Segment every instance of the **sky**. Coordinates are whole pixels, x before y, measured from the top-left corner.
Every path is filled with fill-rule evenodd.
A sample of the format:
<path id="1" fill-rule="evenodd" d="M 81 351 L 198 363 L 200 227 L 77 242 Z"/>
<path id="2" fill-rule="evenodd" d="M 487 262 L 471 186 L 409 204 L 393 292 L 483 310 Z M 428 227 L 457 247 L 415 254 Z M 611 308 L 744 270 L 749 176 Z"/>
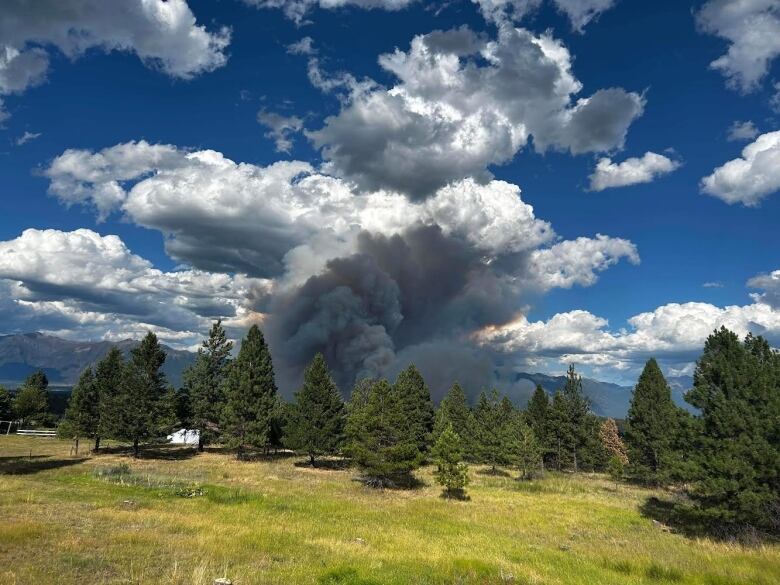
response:
<path id="1" fill-rule="evenodd" d="M 322 350 L 342 390 L 362 376 L 392 376 L 412 361 L 420 367 L 437 395 L 456 378 L 474 391 L 492 385 L 512 394 L 515 371 L 561 373 L 571 363 L 590 377 L 632 385 L 647 358 L 657 357 L 668 376 L 691 374 L 707 335 L 722 324 L 743 335 L 753 331 L 780 347 L 780 59 L 780 0 L 639 1 L 633 0 L 202 0 L 41 0 L 6 0 L 0 23 L 0 334 L 39 331 L 74 339 L 123 339 L 154 330 L 168 346 L 194 349 L 218 317 L 237 340 L 253 322 L 261 326 L 272 349 L 279 385 L 287 394 L 298 385 L 303 366 Z"/>

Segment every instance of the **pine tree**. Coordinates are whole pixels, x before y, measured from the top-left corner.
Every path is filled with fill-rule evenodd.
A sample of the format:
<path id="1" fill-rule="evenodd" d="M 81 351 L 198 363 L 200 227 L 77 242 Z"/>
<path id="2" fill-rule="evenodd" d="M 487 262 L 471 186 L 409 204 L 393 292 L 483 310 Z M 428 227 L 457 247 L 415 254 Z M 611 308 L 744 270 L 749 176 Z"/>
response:
<path id="1" fill-rule="evenodd" d="M 555 445 L 550 432 L 550 401 L 547 393 L 539 383 L 536 388 L 528 404 L 526 411 L 526 420 L 532 429 L 542 451 L 542 461 L 545 466 L 554 462 Z"/>
<path id="2" fill-rule="evenodd" d="M 12 402 L 14 412 L 16 417 L 22 420 L 22 422 L 45 414 L 48 408 L 48 396 L 47 392 L 48 384 L 48 380 L 45 374 L 41 369 L 28 376 L 28 377 L 16 394 Z"/>
<path id="3" fill-rule="evenodd" d="M 378 380 L 368 378 L 364 378 L 357 381 L 351 392 L 350 398 L 346 405 L 346 410 L 348 415 L 366 406 L 373 386 Z"/>
<path id="4" fill-rule="evenodd" d="M 219 320 L 211 326 L 208 339 L 204 340 L 195 361 L 184 373 L 184 386 L 189 393 L 192 413 L 192 426 L 199 431 L 198 451 L 203 451 L 205 445 L 216 440 L 219 436 L 222 411 L 225 401 L 225 382 L 233 344 L 228 338 Z"/>
<path id="5" fill-rule="evenodd" d="M 4 386 L 0 385 L 0 421 L 9 421 L 13 418 L 12 402 L 12 398 L 10 393 Z"/>
<path id="6" fill-rule="evenodd" d="M 295 403 L 291 411 L 291 417 L 285 429 L 285 444 L 290 448 L 307 454 L 312 465 L 315 466 L 317 456 L 337 454 L 342 445 L 345 419 L 345 408 L 340 394 L 330 375 L 323 355 L 319 352 L 305 371 L 303 387 L 295 395 Z"/>
<path id="7" fill-rule="evenodd" d="M 394 386 L 396 392 L 399 396 L 407 430 L 416 442 L 418 449 L 422 452 L 426 452 L 430 446 L 434 420 L 434 410 L 429 389 L 418 369 L 412 364 L 399 374 Z"/>
<path id="8" fill-rule="evenodd" d="M 543 451 L 538 441 L 532 428 L 521 416 L 517 416 L 514 424 L 512 445 L 511 443 L 512 456 L 515 464 L 519 469 L 521 479 L 531 479 L 542 464 L 542 459 Z"/>
<path id="9" fill-rule="evenodd" d="M 674 448 L 675 436 L 678 430 L 679 410 L 673 402 L 670 389 L 655 359 L 650 359 L 646 364 L 634 390 L 627 418 L 625 432 L 631 475 L 638 480 L 653 483 L 669 481 L 675 458 Z"/>
<path id="10" fill-rule="evenodd" d="M 463 454 L 460 436 L 454 430 L 452 424 L 447 423 L 439 435 L 432 450 L 432 454 L 436 465 L 434 476 L 437 482 L 444 487 L 444 497 L 465 499 L 465 487 L 469 484 L 468 468 L 466 464 L 462 462 Z"/>
<path id="11" fill-rule="evenodd" d="M 473 459 L 473 447 L 471 438 L 473 434 L 473 416 L 465 393 L 459 384 L 455 383 L 440 403 L 435 415 L 433 437 L 436 441 L 447 425 L 451 425 L 455 433 L 460 437 L 465 459 Z"/>
<path id="12" fill-rule="evenodd" d="M 506 403 L 501 400 L 497 390 L 493 390 L 489 396 L 482 392 L 479 397 L 474 413 L 474 438 L 475 454 L 478 461 L 491 466 L 491 470 L 494 474 L 499 466 L 508 465 L 512 462 L 511 446 L 512 442 L 511 413 L 507 412 Z"/>
<path id="13" fill-rule="evenodd" d="M 409 427 L 401 397 L 394 387 L 385 380 L 378 380 L 372 387 L 367 403 L 363 406 L 350 411 L 348 425 L 350 440 L 348 451 L 370 485 L 383 486 L 411 483 L 412 471 L 420 465 L 422 457 L 418 447 L 417 438 L 408 434 Z"/>
<path id="14" fill-rule="evenodd" d="M 607 471 L 608 473 L 615 483 L 615 488 L 617 489 L 619 483 L 623 478 L 625 470 L 625 464 L 619 455 L 613 455 L 608 459 Z"/>
<path id="15" fill-rule="evenodd" d="M 626 448 L 619 434 L 617 425 L 614 419 L 608 417 L 601 425 L 599 429 L 599 438 L 604 448 L 607 452 L 610 458 L 616 457 L 620 462 L 624 466 L 628 465 L 629 461 L 627 454 Z"/>
<path id="16" fill-rule="evenodd" d="M 161 368 L 165 361 L 166 355 L 154 333 L 150 331 L 132 351 L 130 361 L 126 365 L 117 400 L 120 417 L 117 432 L 119 438 L 133 442 L 133 456 L 138 456 L 140 443 L 161 434 L 161 424 L 166 413 L 163 399 L 166 392 L 166 380 Z"/>
<path id="17" fill-rule="evenodd" d="M 93 438 L 97 436 L 99 420 L 99 396 L 95 382 L 92 368 L 88 367 L 82 373 L 77 383 L 72 390 L 69 402 L 62 422 L 59 431 L 62 436 L 75 438 L 75 451 L 78 456 L 80 438 Z"/>
<path id="18" fill-rule="evenodd" d="M 262 333 L 257 326 L 253 324 L 242 343 L 238 356 L 228 369 L 225 385 L 226 402 L 222 414 L 223 435 L 228 446 L 237 449 L 237 457 L 242 458 L 245 447 L 254 447 L 266 450 L 270 444 L 270 433 L 277 392 L 271 355 Z"/>
<path id="19" fill-rule="evenodd" d="M 594 430 L 594 420 L 589 416 L 590 404 L 583 392 L 581 378 L 575 371 L 571 365 L 567 373 L 567 378 L 563 388 L 555 393 L 550 411 L 549 422 L 556 462 L 558 469 L 571 467 L 576 473 L 582 464 L 582 456 L 588 451 L 589 441 L 592 447 L 592 438 L 596 436 Z"/>
<path id="20" fill-rule="evenodd" d="M 780 532 L 780 396 L 780 355 L 770 347 L 765 338 L 748 335 L 743 343 L 729 330 L 722 328 L 708 338 L 694 374 L 694 387 L 685 398 L 701 412 L 701 436 L 696 450 L 701 476 L 688 493 L 710 515 L 722 523 L 734 525 L 749 525 L 762 530 Z"/>
<path id="21" fill-rule="evenodd" d="M 94 371 L 94 383 L 98 398 L 98 426 L 95 438 L 94 451 L 99 451 L 101 437 L 112 438 L 118 438 L 119 432 L 118 424 L 121 419 L 121 406 L 119 398 L 126 366 L 122 353 L 118 348 L 112 347 L 105 357 L 98 362 Z"/>

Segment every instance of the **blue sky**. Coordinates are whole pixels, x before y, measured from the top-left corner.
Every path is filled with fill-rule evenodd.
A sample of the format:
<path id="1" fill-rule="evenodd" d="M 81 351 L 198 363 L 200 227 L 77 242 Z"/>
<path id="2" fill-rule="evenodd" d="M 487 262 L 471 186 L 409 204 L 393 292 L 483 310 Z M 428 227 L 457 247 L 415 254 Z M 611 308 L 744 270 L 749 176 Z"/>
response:
<path id="1" fill-rule="evenodd" d="M 780 2 L 761 0 L 744 2 L 746 12 L 734 14 L 725 1 L 593 2 L 603 9 L 577 33 L 562 6 L 548 1 L 524 14 L 492 13 L 472 2 L 412 2 L 401 10 L 363 9 L 360 4 L 327 10 L 310 1 L 302 24 L 265 2 L 179 0 L 175 23 L 221 40 L 219 47 L 202 48 L 185 35 L 169 42 L 154 42 L 169 33 L 149 16 L 136 14 L 136 0 L 126 2 L 132 18 L 109 13 L 79 19 L 93 0 L 68 0 L 75 8 L 69 27 L 82 26 L 94 40 L 81 47 L 59 36 L 56 12 L 31 15 L 12 2 L 23 18 L 15 31 L 0 17 L 0 46 L 47 53 L 47 71 L 20 89 L 11 79 L 9 62 L 0 61 L 0 96 L 7 116 L 0 131 L 0 283 L 7 287 L 5 334 L 34 328 L 77 338 L 121 338 L 152 327 L 170 344 L 192 347 L 213 317 L 223 316 L 237 337 L 250 322 L 262 322 L 280 347 L 295 338 L 295 349 L 276 350 L 291 381 L 314 350 L 330 348 L 337 363 L 343 356 L 346 331 L 318 331 L 315 341 L 299 341 L 321 318 L 290 324 L 288 315 L 307 278 L 325 279 L 325 262 L 365 251 L 341 233 L 337 250 L 300 274 L 278 268 L 294 245 L 279 250 L 273 269 L 253 259 L 252 268 L 219 258 L 220 267 L 198 260 L 211 252 L 164 246 L 173 239 L 205 241 L 215 232 L 234 229 L 230 221 L 189 218 L 187 199 L 178 199 L 182 213 L 128 207 L 132 188 L 171 169 L 148 161 L 128 179 L 118 169 L 137 153 L 123 152 L 105 172 L 125 193 L 104 217 L 95 212 L 96 168 L 54 167 L 69 148 L 90 156 L 121 144 L 170 145 L 172 160 L 192 152 L 215 151 L 233 162 L 263 168 L 282 160 L 309 163 L 312 173 L 347 184 L 357 199 L 381 186 L 417 206 L 438 196 L 397 187 L 392 168 L 370 174 L 396 158 L 361 160 L 363 146 L 350 142 L 351 115 L 372 116 L 366 95 L 384 98 L 404 83 L 377 59 L 398 49 L 410 64 L 413 38 L 466 26 L 481 48 L 460 56 L 460 67 L 487 71 L 486 44 L 499 41 L 501 27 L 520 28 L 528 39 L 546 36 L 567 49 L 571 75 L 582 85 L 561 101 L 564 112 L 601 89 L 622 88 L 621 100 L 584 132 L 601 132 L 595 124 L 624 125 L 602 145 L 574 152 L 573 141 L 593 143 L 594 137 L 560 137 L 568 128 L 546 130 L 549 147 L 540 146 L 548 114 L 516 113 L 520 97 L 483 88 L 500 116 L 508 115 L 515 128 L 531 127 L 521 145 L 497 156 L 490 142 L 478 162 L 457 162 L 465 153 L 434 145 L 454 169 L 425 170 L 427 151 L 413 145 L 404 157 L 417 159 L 420 181 L 440 172 L 442 186 L 473 177 L 489 186 L 487 175 L 517 187 L 536 220 L 549 223 L 557 236 L 525 246 L 514 242 L 511 253 L 468 237 L 470 225 L 449 226 L 436 218 L 424 220 L 480 250 L 481 268 L 507 265 L 499 280 L 514 280 L 487 307 L 510 301 L 505 311 L 491 312 L 476 302 L 460 302 L 436 324 L 417 328 L 384 321 L 363 307 L 358 331 L 381 326 L 389 338 L 390 357 L 338 365 L 345 376 L 390 373 L 408 359 L 431 360 L 432 344 L 453 341 L 478 364 L 471 370 L 492 372 L 485 359 L 520 369 L 563 370 L 568 360 L 601 377 L 628 382 L 646 357 L 658 353 L 670 373 L 689 372 L 703 332 L 721 324 L 780 340 L 780 281 L 777 226 L 780 221 L 780 172 L 759 162 L 718 184 L 719 197 L 703 192 L 702 181 L 765 135 L 767 156 L 780 157 L 777 103 L 780 47 L 765 46 L 763 71 L 742 71 L 737 59 L 725 71 L 709 65 L 739 43 L 745 28 L 780 35 Z M 672 167 L 647 182 L 589 191 L 590 177 L 601 158 L 616 164 L 654 152 Z M 322 139 L 293 130 L 289 152 L 279 152 L 258 119 L 260 112 L 296 120 L 300 130 L 326 132 Z M 540 267 L 534 251 L 604 233 L 612 243 L 577 249 L 577 258 L 554 255 L 562 265 Z M 137 282 L 160 278 L 168 289 L 173 274 L 192 270 L 195 290 L 179 289 L 162 297 Z M 90 261 L 89 255 L 106 254 L 104 236 L 119 236 L 124 260 Z M 537 83 L 530 70 L 507 68 L 521 92 Z M 414 296 L 379 260 L 383 272 L 399 283 L 401 321 L 411 319 L 404 300 Z M 313 65 L 324 78 L 344 82 L 330 90 L 315 86 L 308 75 Z M 534 268 L 550 274 L 585 271 L 553 284 L 532 273 Z M 90 244 L 73 244 L 71 234 L 82 227 L 97 234 Z M 190 181 L 186 196 L 202 202 L 209 188 Z M 624 121 L 603 121 L 619 109 L 643 103 Z M 728 137 L 732 123 L 753 122 L 739 140 Z M 665 308 L 667 312 L 639 326 L 628 319 Z M 308 55 L 288 48 L 305 37 L 312 39 Z M 384 226 L 373 231 L 387 237 L 413 228 Z M 306 257 L 331 245 L 306 240 Z M 170 56 L 182 51 L 196 53 L 195 65 Z M 326 231 L 337 213 L 312 220 Z M 434 105 L 441 87 L 418 94 Z M 451 103 L 462 103 L 457 93 L 474 89 L 449 87 Z M 259 191 L 249 210 L 267 204 L 267 196 Z M 485 281 L 470 281 L 469 289 L 492 290 Z M 571 316 L 568 326 L 554 326 L 555 315 Z M 356 84 L 368 78 L 376 83 L 362 94 Z M 355 148 L 348 160 L 328 150 Z M 606 265 L 581 259 L 604 253 Z M 230 280 L 215 285 L 201 271 Z M 72 264 L 90 266 L 81 280 Z M 502 206 L 491 212 L 511 216 L 516 210 Z M 507 233 L 505 241 L 524 240 L 523 233 Z M 366 302 L 354 284 L 346 285 L 361 302 Z M 429 83 L 430 74 L 405 83 Z M 77 184 L 90 193 L 73 196 Z M 121 280 L 136 269 L 132 284 Z M 270 228 L 259 220 L 257 233 Z M 494 132 L 493 122 L 479 130 Z"/>

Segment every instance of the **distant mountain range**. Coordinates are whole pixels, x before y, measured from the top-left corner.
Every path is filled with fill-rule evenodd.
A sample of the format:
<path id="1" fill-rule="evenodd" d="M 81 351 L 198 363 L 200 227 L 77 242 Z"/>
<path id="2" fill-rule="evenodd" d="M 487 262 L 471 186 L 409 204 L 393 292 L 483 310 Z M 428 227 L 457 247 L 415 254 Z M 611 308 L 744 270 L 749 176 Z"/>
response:
<path id="1" fill-rule="evenodd" d="M 52 387 L 70 387 L 76 382 L 81 372 L 88 366 L 92 366 L 105 356 L 112 347 L 117 346 L 126 356 L 140 342 L 128 339 L 117 342 L 102 341 L 92 342 L 73 341 L 39 333 L 26 333 L 0 336 L 0 382 L 12 388 L 18 386 L 28 375 L 41 368 L 46 374 Z M 174 349 L 163 345 L 167 355 L 163 370 L 172 384 L 177 387 L 181 385 L 183 371 L 193 361 L 195 353 Z"/>
<path id="2" fill-rule="evenodd" d="M 84 368 L 95 364 L 107 354 L 111 347 L 118 346 L 127 356 L 138 340 L 85 342 L 69 340 L 39 333 L 26 333 L 0 336 L 0 383 L 12 388 L 18 386 L 30 374 L 40 368 L 46 373 L 53 388 L 60 387 L 67 389 L 75 383 Z M 582 388 L 591 401 L 593 410 L 597 415 L 623 418 L 627 414 L 633 387 L 584 378 Z M 540 384 L 550 395 L 565 384 L 565 376 L 552 376 L 540 373 L 515 373 L 514 387 L 510 397 L 521 406 L 534 391 L 536 384 Z M 167 354 L 163 369 L 171 383 L 178 388 L 181 384 L 183 371 L 195 358 L 195 353 L 163 346 Z M 690 410 L 682 395 L 692 386 L 692 377 L 668 377 L 675 402 Z"/>
<path id="3" fill-rule="evenodd" d="M 623 386 L 616 384 L 587 378 L 583 378 L 583 390 L 585 394 L 591 401 L 593 411 L 598 415 L 616 418 L 624 418 L 628 411 L 633 390 L 633 386 Z M 551 395 L 565 384 L 566 376 L 551 376 L 539 373 L 532 374 L 526 373 L 516 373 L 515 378 L 516 385 L 523 394 L 532 393 L 537 384 L 541 384 L 544 389 Z M 672 399 L 681 407 L 691 410 L 691 406 L 685 402 L 683 396 L 693 385 L 693 379 L 689 376 L 681 376 L 679 377 L 668 377 L 667 381 L 672 391 Z"/>

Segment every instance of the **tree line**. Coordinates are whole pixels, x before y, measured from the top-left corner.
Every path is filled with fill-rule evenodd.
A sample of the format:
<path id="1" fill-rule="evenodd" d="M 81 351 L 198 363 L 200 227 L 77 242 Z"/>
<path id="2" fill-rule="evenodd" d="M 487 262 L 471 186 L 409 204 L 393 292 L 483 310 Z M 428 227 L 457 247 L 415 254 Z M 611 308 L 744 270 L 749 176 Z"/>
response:
<path id="1" fill-rule="evenodd" d="M 715 522 L 777 532 L 780 524 L 780 356 L 763 338 L 748 335 L 743 341 L 725 327 L 711 334 L 696 365 L 693 387 L 685 398 L 697 411 L 694 415 L 673 403 L 671 391 L 655 359 L 648 360 L 636 385 L 625 422 L 595 416 L 583 391 L 581 378 L 571 366 L 562 387 L 551 396 L 539 385 L 523 411 L 495 390 L 481 393 L 473 406 L 456 382 L 435 409 L 426 381 L 414 364 L 401 372 L 393 383 L 384 379 L 358 381 L 345 403 L 320 353 L 305 370 L 302 386 L 289 404 L 278 395 L 270 351 L 258 326 L 251 327 L 235 358 L 221 323 L 216 322 L 185 375 L 182 389 L 170 388 L 160 370 L 166 355 L 151 331 L 125 361 L 116 348 L 94 367 L 85 370 L 74 390 L 60 430 L 70 437 L 93 440 L 97 450 L 103 437 L 130 442 L 137 456 L 140 445 L 179 427 L 200 430 L 199 450 L 215 442 L 234 450 L 238 458 L 283 447 L 305 455 L 315 467 L 324 457 L 348 457 L 370 486 L 413 485 L 415 469 L 426 463 L 435 464 L 435 476 L 450 497 L 463 497 L 469 480 L 469 464 L 484 465 L 487 473 L 501 473 L 513 468 L 521 479 L 530 479 L 545 471 L 606 471 L 617 480 L 626 479 L 644 484 L 681 486 L 703 515 Z"/>

